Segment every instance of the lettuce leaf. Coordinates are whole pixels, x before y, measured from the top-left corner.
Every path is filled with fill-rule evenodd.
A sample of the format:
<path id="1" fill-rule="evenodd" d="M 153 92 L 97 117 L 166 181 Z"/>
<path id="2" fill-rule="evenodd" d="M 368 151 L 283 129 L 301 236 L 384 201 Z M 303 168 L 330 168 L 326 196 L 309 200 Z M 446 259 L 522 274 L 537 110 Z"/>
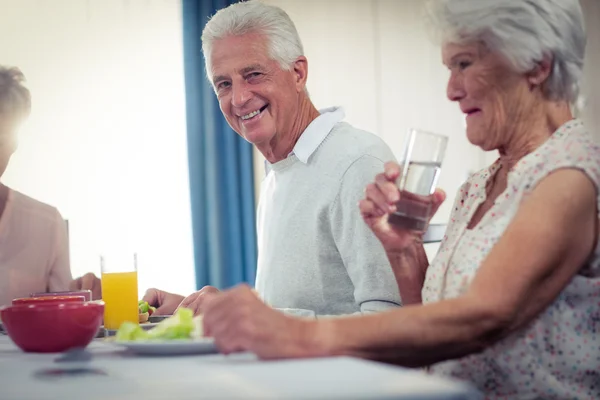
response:
<path id="1" fill-rule="evenodd" d="M 127 341 L 146 340 L 148 337 L 148 333 L 137 324 L 130 322 L 125 322 L 121 324 L 121 325 L 116 335 L 116 341 Z"/>
<path id="2" fill-rule="evenodd" d="M 173 316 L 162 321 L 150 330 L 145 330 L 137 324 L 126 322 L 121 325 L 116 335 L 116 341 L 122 341 L 155 340 L 167 340 L 188 339 L 202 337 L 202 320 L 198 317 L 194 318 L 192 310 L 180 308 Z"/>
<path id="3" fill-rule="evenodd" d="M 191 334 L 194 329 L 193 314 L 192 310 L 184 308 L 180 308 L 173 316 L 162 321 L 153 328 L 147 331 L 149 339 L 186 339 L 191 337 Z"/>

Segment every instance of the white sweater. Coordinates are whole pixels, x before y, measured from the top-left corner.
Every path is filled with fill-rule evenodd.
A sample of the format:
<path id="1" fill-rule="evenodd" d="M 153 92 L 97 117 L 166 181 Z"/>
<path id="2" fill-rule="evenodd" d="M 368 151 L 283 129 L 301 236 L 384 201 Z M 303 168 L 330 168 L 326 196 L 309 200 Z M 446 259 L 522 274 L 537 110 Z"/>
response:
<path id="1" fill-rule="evenodd" d="M 365 188 L 383 168 L 384 163 L 395 159 L 389 148 L 378 136 L 354 128 L 345 122 L 338 122 L 306 162 L 301 162 L 295 154 L 272 165 L 262 185 L 258 211 L 258 259 L 256 288 L 264 301 L 274 307 L 296 315 L 313 316 L 338 315 L 385 310 L 400 305 L 400 296 L 396 281 L 382 246 L 361 218 L 358 203 L 364 196 Z"/>

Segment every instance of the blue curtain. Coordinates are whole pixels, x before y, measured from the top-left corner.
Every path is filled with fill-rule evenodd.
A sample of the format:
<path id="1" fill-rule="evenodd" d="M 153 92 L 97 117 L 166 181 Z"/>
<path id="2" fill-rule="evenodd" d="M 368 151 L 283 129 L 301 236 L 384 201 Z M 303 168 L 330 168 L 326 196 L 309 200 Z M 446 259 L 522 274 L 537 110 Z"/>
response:
<path id="1" fill-rule="evenodd" d="M 224 0 L 183 0 L 183 35 L 189 171 L 196 282 L 198 289 L 208 284 L 222 289 L 243 282 L 254 284 L 257 258 L 252 153 L 252 146 L 231 129 L 222 114 L 211 85 L 206 78 L 204 60 L 201 49 L 201 33 L 207 21 L 217 10 L 236 2 Z"/>

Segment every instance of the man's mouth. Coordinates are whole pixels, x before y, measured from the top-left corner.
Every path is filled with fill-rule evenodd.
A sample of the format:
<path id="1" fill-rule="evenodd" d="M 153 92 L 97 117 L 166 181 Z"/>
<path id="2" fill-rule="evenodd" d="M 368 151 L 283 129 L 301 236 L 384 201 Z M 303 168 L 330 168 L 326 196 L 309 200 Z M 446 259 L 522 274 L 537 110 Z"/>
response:
<path id="1" fill-rule="evenodd" d="M 269 104 L 267 104 L 265 105 L 259 109 L 251 112 L 247 114 L 240 117 L 242 120 L 246 121 L 251 119 L 257 116 L 261 113 L 267 108 Z"/>

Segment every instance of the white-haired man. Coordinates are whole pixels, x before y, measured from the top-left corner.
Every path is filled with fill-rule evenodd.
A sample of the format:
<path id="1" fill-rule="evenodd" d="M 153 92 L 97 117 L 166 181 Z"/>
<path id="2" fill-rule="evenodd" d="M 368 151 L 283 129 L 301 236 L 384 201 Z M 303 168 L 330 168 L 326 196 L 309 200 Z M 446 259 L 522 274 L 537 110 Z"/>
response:
<path id="1" fill-rule="evenodd" d="M 261 298 L 273 307 L 293 314 L 306 316 L 337 315 L 386 310 L 401 304 L 395 277 L 381 245 L 362 220 L 357 206 L 367 184 L 393 155 L 385 143 L 374 135 L 354 128 L 343 121 L 344 113 L 339 107 L 318 111 L 312 103 L 306 89 L 308 65 L 298 33 L 288 15 L 280 8 L 255 1 L 236 3 L 217 12 L 206 25 L 202 37 L 207 74 L 214 88 L 222 112 L 232 129 L 258 149 L 266 159 L 267 174 L 262 186 L 258 212 L 258 257 L 256 289 Z M 203 295 L 218 290 L 206 287 L 187 298 L 154 289 L 148 291 L 144 299 L 158 307 L 157 313 L 171 313 L 180 304 L 201 312 Z"/>

